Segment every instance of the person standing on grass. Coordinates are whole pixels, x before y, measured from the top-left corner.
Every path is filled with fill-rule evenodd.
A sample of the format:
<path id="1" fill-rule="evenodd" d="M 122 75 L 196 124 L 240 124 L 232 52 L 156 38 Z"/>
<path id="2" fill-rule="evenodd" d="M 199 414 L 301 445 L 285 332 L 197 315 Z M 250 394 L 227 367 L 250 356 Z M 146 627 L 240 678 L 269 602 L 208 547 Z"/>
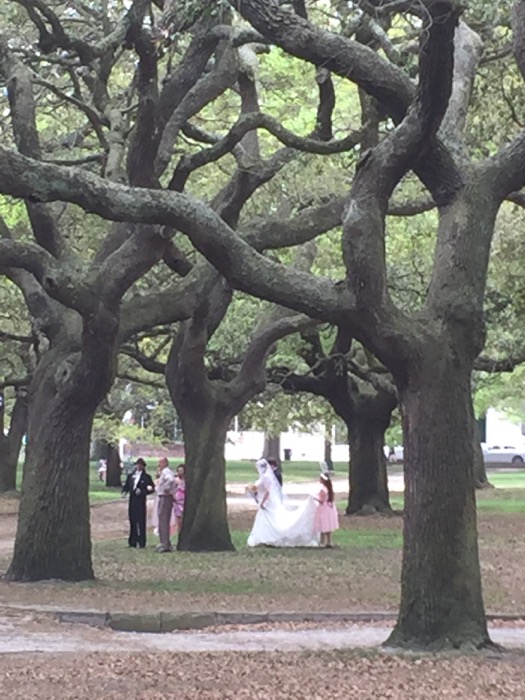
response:
<path id="1" fill-rule="evenodd" d="M 156 490 L 154 495 L 153 506 L 151 516 L 151 527 L 153 528 L 154 534 L 158 536 L 159 532 L 158 527 L 158 501 L 159 503 L 158 494 L 158 485 L 160 477 L 161 472 L 161 468 L 157 467 L 155 479 L 155 484 Z M 175 517 L 173 513 L 170 523 L 170 531 L 173 531 L 175 526 Z"/>
<path id="2" fill-rule="evenodd" d="M 158 464 L 160 472 L 157 488 L 158 498 L 158 529 L 160 542 L 155 551 L 162 553 L 173 551 L 170 538 L 170 524 L 173 508 L 173 499 L 175 491 L 175 477 L 173 472 L 169 467 L 169 463 L 167 458 L 161 458 Z"/>
<path id="3" fill-rule="evenodd" d="M 174 503 L 174 513 L 176 522 L 177 532 L 179 535 L 181 530 L 184 510 L 186 486 L 185 473 L 185 464 L 180 464 L 176 470 L 175 484 Z"/>
<path id="4" fill-rule="evenodd" d="M 129 494 L 128 514 L 130 525 L 130 532 L 128 540 L 129 547 L 134 547 L 145 548 L 146 544 L 146 503 L 147 495 L 154 492 L 154 486 L 152 478 L 146 471 L 146 463 L 141 457 L 134 462 L 135 470 L 127 478 L 122 490 L 122 495 Z"/>
<path id="5" fill-rule="evenodd" d="M 282 490 L 272 467 L 267 460 L 261 459 L 255 464 L 259 474 L 259 478 L 254 485 L 258 507 L 253 526 L 247 541 L 248 547 L 264 546 L 281 547 L 318 547 L 318 538 L 314 531 L 313 524 L 317 506 L 313 496 L 309 496 L 304 500 L 294 504 L 283 504 Z M 253 489 L 249 489 L 250 494 L 254 493 Z"/>
<path id="6" fill-rule="evenodd" d="M 107 460 L 105 459 L 100 459 L 99 462 L 98 474 L 99 480 L 103 482 L 106 480 L 107 466 Z"/>
<path id="7" fill-rule="evenodd" d="M 328 473 L 322 473 L 320 477 L 320 482 L 321 486 L 316 498 L 318 504 L 314 520 L 314 529 L 316 533 L 320 533 L 320 546 L 332 548 L 332 532 L 339 529 L 338 516 L 334 501 L 334 494 L 332 482 Z"/>

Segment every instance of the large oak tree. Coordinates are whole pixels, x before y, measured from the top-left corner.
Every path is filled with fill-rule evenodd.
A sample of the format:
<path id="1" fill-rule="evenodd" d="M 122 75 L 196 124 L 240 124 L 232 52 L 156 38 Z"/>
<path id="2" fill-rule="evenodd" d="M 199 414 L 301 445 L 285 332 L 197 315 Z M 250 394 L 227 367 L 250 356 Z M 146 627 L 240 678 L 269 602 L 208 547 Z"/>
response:
<path id="1" fill-rule="evenodd" d="M 422 29 L 418 89 L 400 67 L 357 42 L 321 29 L 272 0 L 241 0 L 237 9 L 253 27 L 292 55 L 350 79 L 376 98 L 397 125 L 364 156 L 356 172 L 344 209 L 342 254 L 346 270 L 346 280 L 338 283 L 287 267 L 261 254 L 206 205 L 186 195 L 147 188 L 130 189 L 77 170 L 48 165 L 6 149 L 0 149 L 0 190 L 34 203 L 56 199 L 76 202 L 86 209 L 115 220 L 172 226 L 186 233 L 198 249 L 238 288 L 351 330 L 390 370 L 396 383 L 403 416 L 405 453 L 406 501 L 401 607 L 390 643 L 415 647 L 472 645 L 479 647 L 489 644 L 482 599 L 477 545 L 473 469 L 474 460 L 471 371 L 484 342 L 483 299 L 494 220 L 502 201 L 525 184 L 525 136 L 520 134 L 496 153 L 474 162 L 464 148 L 463 131 L 471 83 L 479 58 L 479 40 L 464 22 L 457 27 L 458 7 L 444 0 L 402 4 L 415 13 Z M 429 190 L 439 211 L 439 226 L 433 270 L 425 302 L 416 313 L 406 314 L 393 303 L 387 289 L 384 235 L 389 200 L 396 186 L 412 167 Z M 9 244 L 0 248 L 4 265 L 20 264 L 22 255 L 36 272 L 42 260 L 30 246 Z M 517 62 L 522 67 L 523 1 L 513 5 Z M 383 2 L 370 2 L 369 6 L 382 8 Z"/>
<path id="2" fill-rule="evenodd" d="M 0 71 L 7 87 L 11 134 L 2 126 L 6 139 L 12 139 L 19 153 L 46 167 L 64 166 L 74 178 L 75 166 L 101 176 L 104 189 L 125 183 L 157 197 L 185 189 L 189 178 L 206 165 L 232 153 L 235 167 L 225 174 L 216 169 L 209 211 L 230 229 L 237 226 L 244 204 L 299 152 L 329 154 L 353 151 L 361 132 L 347 132 L 343 140 L 326 142 L 333 106 L 324 99 L 325 83 L 319 88 L 319 127 L 304 139 L 258 109 L 254 75 L 250 74 L 250 59 L 256 53 L 245 45 L 261 38 L 257 33 L 232 26 L 228 12 L 207 2 L 172 13 L 170 7 L 141 0 L 108 6 L 104 12 L 88 4 L 75 9 L 62 2 L 51 8 L 38 0 L 23 0 L 28 22 L 13 16 L 23 31 L 3 36 L 0 46 Z M 179 356 L 172 355 L 172 366 L 187 366 L 184 354 L 199 323 L 217 272 L 204 260 L 177 245 L 174 222 L 165 226 L 161 221 L 139 222 L 127 214 L 108 230 L 91 219 L 72 225 L 79 212 L 43 204 L 31 196 L 25 198 L 28 232 L 12 231 L 4 221 L 0 268 L 20 286 L 31 315 L 46 343 L 29 388 L 29 438 L 15 553 L 7 576 L 16 580 L 48 578 L 82 579 L 92 577 L 88 492 L 88 445 L 94 412 L 113 382 L 119 345 L 138 331 L 188 318 L 180 333 L 189 340 L 174 345 Z M 331 199 L 309 205 L 276 226 L 273 216 L 264 216 L 242 233 L 256 251 L 296 245 L 339 224 L 342 201 Z M 238 118 L 225 138 L 202 127 L 210 105 Z M 225 479 L 206 466 L 206 457 L 189 450 L 190 463 L 195 455 L 195 499 L 204 478 Z M 260 155 L 254 128 L 273 134 L 279 147 L 267 157 Z M 239 115 L 236 106 L 220 100 L 227 91 L 241 95 Z M 149 273 L 164 282 L 149 288 L 138 280 Z M 186 385 L 197 389 L 201 378 L 196 374 L 183 376 Z M 188 442 L 199 443 L 199 436 L 188 435 Z M 210 518 L 208 532 L 218 527 Z M 170 279 L 165 279 L 162 269 L 169 269 Z M 227 528 L 224 509 L 221 527 Z M 189 504 L 193 497 L 189 478 Z"/>

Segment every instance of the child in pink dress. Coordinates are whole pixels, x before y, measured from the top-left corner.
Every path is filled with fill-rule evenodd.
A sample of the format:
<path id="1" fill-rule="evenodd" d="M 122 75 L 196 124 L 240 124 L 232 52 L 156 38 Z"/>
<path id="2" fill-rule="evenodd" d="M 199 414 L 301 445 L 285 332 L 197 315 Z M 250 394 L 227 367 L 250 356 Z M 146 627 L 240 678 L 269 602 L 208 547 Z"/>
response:
<path id="1" fill-rule="evenodd" d="M 337 511 L 335 505 L 333 487 L 330 477 L 326 474 L 321 474 L 320 479 L 321 487 L 316 498 L 318 504 L 314 520 L 314 531 L 320 534 L 320 546 L 332 548 L 332 532 L 339 528 Z"/>

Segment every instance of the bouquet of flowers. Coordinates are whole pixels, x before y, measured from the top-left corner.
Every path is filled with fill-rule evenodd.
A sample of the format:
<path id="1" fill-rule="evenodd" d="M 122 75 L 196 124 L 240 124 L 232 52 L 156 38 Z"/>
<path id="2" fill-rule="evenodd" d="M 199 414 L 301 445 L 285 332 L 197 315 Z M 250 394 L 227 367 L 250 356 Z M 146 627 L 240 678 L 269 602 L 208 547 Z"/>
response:
<path id="1" fill-rule="evenodd" d="M 251 497 L 256 501 L 254 502 L 258 503 L 258 492 L 257 488 L 254 484 L 250 484 L 252 485 L 247 486 L 245 491 L 246 495 Z"/>

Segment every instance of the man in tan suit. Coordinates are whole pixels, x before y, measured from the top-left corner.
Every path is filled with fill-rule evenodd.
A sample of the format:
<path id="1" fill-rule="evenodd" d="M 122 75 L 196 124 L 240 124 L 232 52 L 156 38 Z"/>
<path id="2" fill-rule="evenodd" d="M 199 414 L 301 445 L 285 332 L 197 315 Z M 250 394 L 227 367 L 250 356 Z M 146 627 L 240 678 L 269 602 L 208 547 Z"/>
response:
<path id="1" fill-rule="evenodd" d="M 174 551 L 170 539 L 170 525 L 173 506 L 173 499 L 175 488 L 175 477 L 173 472 L 169 467 L 169 463 L 167 458 L 160 458 L 158 465 L 160 472 L 159 481 L 156 489 L 158 496 L 158 527 L 160 543 L 156 549 L 157 552 L 163 553 Z"/>

